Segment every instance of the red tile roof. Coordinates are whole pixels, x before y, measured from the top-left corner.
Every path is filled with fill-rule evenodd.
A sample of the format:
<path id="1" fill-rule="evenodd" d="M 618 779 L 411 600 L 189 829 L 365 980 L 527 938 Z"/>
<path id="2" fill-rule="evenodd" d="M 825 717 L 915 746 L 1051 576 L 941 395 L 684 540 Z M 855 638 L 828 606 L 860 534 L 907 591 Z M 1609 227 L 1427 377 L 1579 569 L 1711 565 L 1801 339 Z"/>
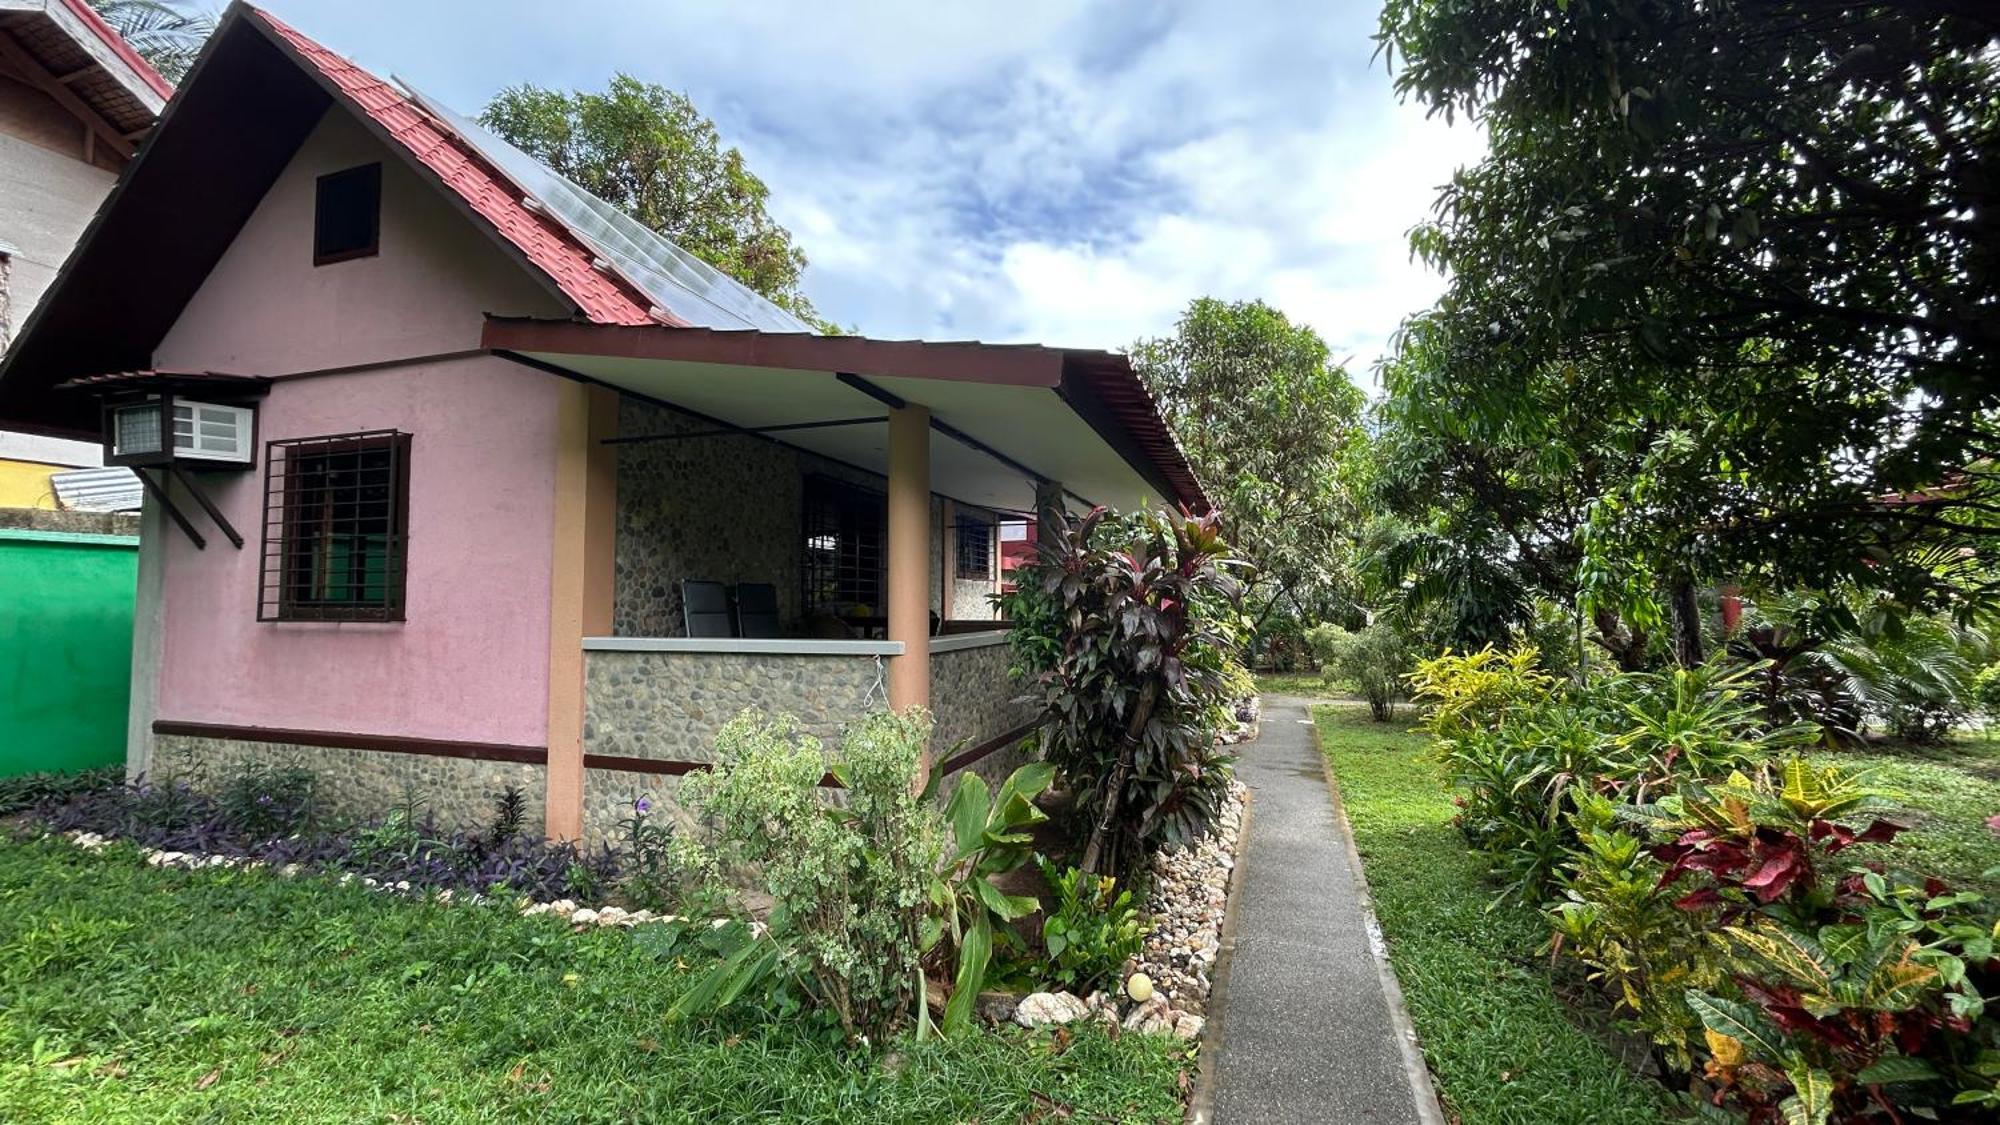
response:
<path id="1" fill-rule="evenodd" d="M 659 323 L 649 315 L 649 299 L 592 266 L 593 254 L 554 218 L 529 210 L 507 179 L 431 119 L 402 92 L 260 9 L 249 10 L 318 72 L 359 112 L 372 119 L 539 269 L 575 304 L 585 319 L 597 324 L 640 325 Z"/>

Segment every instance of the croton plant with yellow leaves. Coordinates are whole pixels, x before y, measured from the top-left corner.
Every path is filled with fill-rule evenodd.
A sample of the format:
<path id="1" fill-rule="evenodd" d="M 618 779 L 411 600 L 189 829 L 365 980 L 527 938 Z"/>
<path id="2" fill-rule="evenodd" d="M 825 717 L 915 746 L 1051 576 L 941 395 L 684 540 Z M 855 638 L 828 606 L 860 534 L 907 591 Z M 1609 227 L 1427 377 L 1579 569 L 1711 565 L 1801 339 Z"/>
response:
<path id="1" fill-rule="evenodd" d="M 1573 818 L 1582 843 L 1569 872 L 1565 899 L 1553 909 L 1557 947 L 1585 961 L 1673 1065 L 1699 1073 L 1709 1104 L 1753 1122 L 1832 1123 L 1993 1120 L 2000 1107 L 2000 1021 L 1986 1011 L 1986 999 L 2000 982 L 1995 913 L 1983 895 L 1896 873 L 1881 855 L 1859 864 L 1842 853 L 1858 844 L 1888 845 L 1902 828 L 1871 815 L 1887 803 L 1854 774 L 1793 759 L 1716 783 L 1686 782 L 1654 805 L 1618 805 L 1600 798 L 1580 800 Z"/>

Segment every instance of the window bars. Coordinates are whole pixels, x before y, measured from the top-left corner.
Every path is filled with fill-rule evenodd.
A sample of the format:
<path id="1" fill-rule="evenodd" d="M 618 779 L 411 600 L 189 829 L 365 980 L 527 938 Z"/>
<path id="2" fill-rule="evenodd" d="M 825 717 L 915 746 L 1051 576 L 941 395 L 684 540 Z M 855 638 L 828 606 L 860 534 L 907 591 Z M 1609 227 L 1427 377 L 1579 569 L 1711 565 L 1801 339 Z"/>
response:
<path id="1" fill-rule="evenodd" d="M 804 500 L 802 586 L 802 605 L 805 615 L 879 616 L 887 612 L 882 600 L 886 539 L 886 509 L 883 495 L 836 479 L 816 475 L 807 477 Z"/>
<path id="2" fill-rule="evenodd" d="M 992 578 L 992 549 L 993 525 L 961 517 L 961 521 L 955 527 L 956 577 L 960 579 L 983 580 Z"/>
<path id="3" fill-rule="evenodd" d="M 399 621 L 404 620 L 410 435 L 392 429 L 267 442 L 263 534 L 258 615 L 260 621 Z"/>

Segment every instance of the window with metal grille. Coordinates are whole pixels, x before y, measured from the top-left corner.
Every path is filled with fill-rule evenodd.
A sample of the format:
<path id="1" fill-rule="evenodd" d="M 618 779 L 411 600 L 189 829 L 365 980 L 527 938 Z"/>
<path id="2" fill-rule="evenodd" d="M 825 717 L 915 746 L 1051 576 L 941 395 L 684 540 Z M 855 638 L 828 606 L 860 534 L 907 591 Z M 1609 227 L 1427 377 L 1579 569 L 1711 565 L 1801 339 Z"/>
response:
<path id="1" fill-rule="evenodd" d="M 886 512 L 883 494 L 828 477 L 810 476 L 806 479 L 803 528 L 802 605 L 806 615 L 879 616 L 886 612 L 882 596 L 886 538 Z"/>
<path id="2" fill-rule="evenodd" d="M 961 515 L 956 528 L 955 540 L 956 576 L 961 579 L 985 580 L 991 577 L 993 526 Z"/>
<path id="3" fill-rule="evenodd" d="M 407 534 L 409 435 L 391 430 L 267 442 L 259 621 L 403 621 Z"/>

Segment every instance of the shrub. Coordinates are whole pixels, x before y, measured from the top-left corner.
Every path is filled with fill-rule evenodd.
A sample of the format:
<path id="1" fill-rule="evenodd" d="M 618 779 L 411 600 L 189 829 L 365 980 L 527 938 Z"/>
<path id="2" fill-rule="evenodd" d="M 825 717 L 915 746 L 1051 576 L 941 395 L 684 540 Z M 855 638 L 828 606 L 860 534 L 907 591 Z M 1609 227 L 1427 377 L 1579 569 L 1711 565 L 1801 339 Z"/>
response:
<path id="1" fill-rule="evenodd" d="M 1538 652 L 1527 646 L 1502 654 L 1489 645 L 1476 652 L 1461 654 L 1448 650 L 1438 657 L 1420 661 L 1408 678 L 1413 698 L 1429 706 L 1422 728 L 1444 739 L 1456 738 L 1470 731 L 1495 728 L 1512 707 L 1545 699 L 1558 688 L 1560 682 L 1537 668 Z"/>
<path id="2" fill-rule="evenodd" d="M 227 801 L 178 782 L 159 784 L 142 781 L 42 805 L 36 815 L 51 831 L 88 831 L 162 850 L 245 858 L 275 866 L 295 864 L 307 870 L 372 878 L 385 884 L 479 892 L 508 891 L 543 899 L 588 896 L 614 879 L 617 863 L 606 848 L 593 852 L 527 835 L 498 836 L 490 830 L 447 832 L 412 802 L 378 818 L 338 827 L 311 825 L 287 835 L 273 835 L 272 822 L 291 816 L 278 810 L 297 807 L 279 799 L 316 787 L 298 779 L 287 778 L 269 803 L 258 801 L 262 787 L 243 781 Z M 505 792 L 499 797 L 495 828 L 511 819 Z"/>
<path id="3" fill-rule="evenodd" d="M 268 839 L 291 835 L 305 829 L 315 815 L 317 778 L 311 771 L 294 767 L 248 765 L 226 778 L 216 793 L 216 813 L 236 832 L 252 838 Z"/>
<path id="4" fill-rule="evenodd" d="M 1140 954 L 1146 930 L 1129 889 L 1120 891 L 1115 880 L 1093 875 L 1075 867 L 1059 870 L 1046 859 L 1039 860 L 1040 867 L 1057 899 L 1043 921 L 1042 936 L 1048 959 L 1045 975 L 1080 995 L 1115 978 L 1127 960 Z"/>
<path id="5" fill-rule="evenodd" d="M 1835 858 L 1852 844 L 1891 841 L 1900 827 L 1864 815 L 1885 803 L 1852 774 L 1795 760 L 1750 776 L 1738 772 L 1719 784 L 1691 783 L 1647 818 L 1677 907 L 1697 915 L 1699 925 L 1721 934 L 1729 950 L 1730 981 L 1713 993 L 1690 987 L 1685 1000 L 1704 1030 L 1705 1073 L 1718 1085 L 1717 1100 L 1732 1102 L 1755 1119 L 1854 1122 L 1915 1117 L 1955 1119 L 1963 1106 L 2000 1107 L 2000 1022 L 1985 1017 L 1983 995 L 1994 986 L 1995 916 L 1977 893 L 1953 893 L 1933 880 L 1912 882 L 1878 869 L 1837 867 Z"/>
<path id="6" fill-rule="evenodd" d="M 695 841 L 675 831 L 671 825 L 654 820 L 650 799 L 636 797 L 623 827 L 621 894 L 635 907 L 662 912 L 705 913 L 712 896 L 716 873 L 713 855 Z"/>
<path id="7" fill-rule="evenodd" d="M 0 815 L 17 812 L 45 804 L 62 802 L 79 795 L 122 787 L 125 780 L 123 767 L 114 765 L 71 772 L 55 771 L 40 771 L 0 779 Z"/>
<path id="8" fill-rule="evenodd" d="M 1024 592 L 1004 601 L 1016 624 L 1016 654 L 1043 654 L 1034 682 L 1047 717 L 1046 756 L 1077 794 L 1091 827 L 1081 866 L 1098 874 L 1121 872 L 1151 846 L 1198 836 L 1228 793 L 1230 757 L 1215 748 L 1218 726 L 1228 720 L 1243 625 L 1236 603 L 1239 590 L 1220 535 L 1219 517 L 1147 513 L 1115 519 L 1099 508 L 1039 546 L 1039 562 L 1016 573 Z M 1054 630 L 1039 638 L 1018 636 L 1025 627 Z"/>
<path id="9" fill-rule="evenodd" d="M 1410 671 L 1410 652 L 1402 636 L 1385 621 L 1378 620 L 1357 631 L 1349 631 L 1330 624 L 1317 625 L 1307 633 L 1307 640 L 1327 677 L 1339 677 L 1367 699 L 1372 718 L 1385 723 L 1393 718 L 1395 701 L 1403 694 L 1406 674 Z"/>
<path id="10" fill-rule="evenodd" d="M 1489 650 L 1463 657 L 1448 655 L 1419 665 L 1420 697 L 1437 701 L 1425 723 L 1441 733 L 1436 749 L 1461 810 L 1459 825 L 1474 845 L 1489 853 L 1504 882 L 1503 896 L 1537 903 L 1550 893 L 1565 862 L 1581 845 L 1573 814 L 1581 798 L 1598 793 L 1622 803 L 1642 803 L 1680 779 L 1710 775 L 1788 751 L 1813 737 L 1809 727 L 1767 728 L 1746 675 L 1719 662 L 1661 673 L 1622 673 L 1579 686 L 1562 683 L 1534 669 L 1532 649 L 1503 654 Z"/>
<path id="11" fill-rule="evenodd" d="M 966 1027 L 989 961 L 999 921 L 1024 916 L 1037 904 L 1000 893 L 990 880 L 1026 860 L 1029 837 L 1022 830 L 1042 817 L 1031 801 L 1053 775 L 1046 765 L 1024 766 L 993 795 L 977 775 L 964 776 L 942 814 L 934 801 L 939 774 L 921 791 L 914 787 L 932 724 L 927 714 L 915 709 L 902 715 L 876 713 L 851 727 L 834 759 L 789 717 L 768 720 L 749 711 L 730 722 L 717 737 L 717 766 L 682 783 L 682 800 L 706 823 L 721 868 L 752 872 L 774 904 L 766 939 L 744 941 L 675 1005 L 679 1014 L 729 1004 L 760 979 L 797 979 L 852 1040 L 881 1041 L 915 1010 L 922 1020 L 926 995 L 920 961 L 928 950 L 955 965 L 956 988 L 946 1011 L 947 1031 Z M 825 798 L 818 782 L 830 771 L 844 788 L 845 806 Z"/>

